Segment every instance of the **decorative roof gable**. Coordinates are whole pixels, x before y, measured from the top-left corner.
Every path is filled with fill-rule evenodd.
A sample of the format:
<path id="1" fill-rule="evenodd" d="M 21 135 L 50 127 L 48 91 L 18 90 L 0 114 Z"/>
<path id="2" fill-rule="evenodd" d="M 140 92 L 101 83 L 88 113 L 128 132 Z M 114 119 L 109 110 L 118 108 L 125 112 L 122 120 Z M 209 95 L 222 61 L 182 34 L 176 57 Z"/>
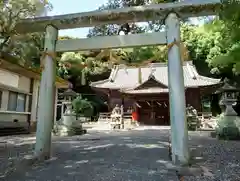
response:
<path id="1" fill-rule="evenodd" d="M 135 90 L 139 90 L 147 88 L 159 87 L 162 88 L 167 88 L 167 86 L 156 80 L 155 76 L 154 75 L 150 75 L 148 80 L 147 80 L 138 86 L 133 89 Z"/>

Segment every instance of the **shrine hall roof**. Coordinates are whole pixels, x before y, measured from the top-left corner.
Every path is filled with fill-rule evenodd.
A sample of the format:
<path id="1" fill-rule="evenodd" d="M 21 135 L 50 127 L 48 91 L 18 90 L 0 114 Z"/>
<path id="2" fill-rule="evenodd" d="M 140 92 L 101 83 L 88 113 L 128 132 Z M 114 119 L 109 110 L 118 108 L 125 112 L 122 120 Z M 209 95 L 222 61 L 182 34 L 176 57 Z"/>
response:
<path id="1" fill-rule="evenodd" d="M 92 87 L 100 88 L 115 89 L 119 89 L 125 92 L 129 92 L 135 93 L 134 89 L 141 85 L 138 82 L 138 68 L 132 67 L 128 67 L 124 65 L 117 65 L 112 71 L 108 79 L 90 83 Z M 220 79 L 215 79 L 199 75 L 194 65 L 190 62 L 184 62 L 183 67 L 184 81 L 185 87 L 197 87 L 215 85 L 220 83 Z M 156 81 L 166 87 L 168 87 L 168 71 L 167 64 L 163 63 L 154 63 L 141 68 L 142 76 L 142 84 L 147 81 L 150 77 L 154 77 Z M 144 88 L 144 93 L 151 91 L 158 93 L 168 90 L 169 89 L 163 90 L 158 87 L 153 90 L 145 90 Z"/>

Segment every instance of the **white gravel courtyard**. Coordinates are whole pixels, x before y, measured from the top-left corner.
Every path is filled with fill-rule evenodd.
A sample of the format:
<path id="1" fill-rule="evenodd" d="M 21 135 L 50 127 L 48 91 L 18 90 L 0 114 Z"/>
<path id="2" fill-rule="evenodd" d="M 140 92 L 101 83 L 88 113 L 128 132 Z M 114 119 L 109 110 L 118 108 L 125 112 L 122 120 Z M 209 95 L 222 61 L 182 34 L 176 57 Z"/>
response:
<path id="1" fill-rule="evenodd" d="M 169 129 L 154 128 L 148 129 L 145 127 L 144 129 L 128 131 L 113 132 L 109 131 L 92 131 L 88 134 L 83 136 L 68 137 L 62 138 L 53 138 L 53 156 L 52 160 L 39 165 L 35 165 L 31 168 L 26 168 L 20 172 L 11 173 L 9 177 L 2 177 L 1 179 L 9 181 L 58 181 L 62 180 L 67 181 L 79 180 L 84 181 L 139 181 L 178 181 L 176 173 L 170 169 L 171 165 L 168 155 L 168 145 Z M 204 171 L 202 176 L 185 176 L 184 180 L 201 181 L 205 180 L 220 181 L 236 181 L 240 180 L 240 167 L 239 163 L 240 157 L 240 142 L 230 141 L 219 141 L 210 137 L 208 132 L 189 132 L 189 144 L 196 158 L 194 164 L 203 169 Z M 0 171 L 2 175 L 6 169 L 10 161 L 15 160 L 26 154 L 30 153 L 33 147 L 34 137 L 29 136 L 21 137 L 14 136 L 12 137 L 1 137 L 0 158 L 1 164 Z"/>

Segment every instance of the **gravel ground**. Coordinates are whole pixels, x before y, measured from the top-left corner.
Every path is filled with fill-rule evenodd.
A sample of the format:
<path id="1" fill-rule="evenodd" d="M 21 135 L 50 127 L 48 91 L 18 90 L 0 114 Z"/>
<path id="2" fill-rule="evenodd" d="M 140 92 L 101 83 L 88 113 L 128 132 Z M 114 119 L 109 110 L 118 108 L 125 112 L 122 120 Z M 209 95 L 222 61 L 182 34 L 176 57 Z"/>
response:
<path id="1" fill-rule="evenodd" d="M 19 161 L 18 160 L 26 155 L 31 153 L 33 149 L 33 144 L 35 141 L 35 136 L 33 135 L 20 135 L 16 136 L 6 136 L 0 137 L 0 179 L 1 181 L 1 176 L 4 174 L 7 169 L 8 168 L 13 166 L 15 162 Z"/>
<path id="2" fill-rule="evenodd" d="M 91 132 L 90 134 L 68 138 L 53 138 L 53 157 L 51 160 L 39 165 L 34 166 L 25 173 L 13 173 L 9 177 L 1 179 L 9 181 L 68 181 L 109 181 L 171 181 L 177 181 L 176 172 L 167 168 L 172 167 L 168 157 L 168 148 L 167 143 L 169 132 L 167 129 L 158 130 L 160 129 L 144 130 L 138 130 L 115 132 Z M 209 137 L 209 134 L 205 132 L 189 132 L 190 140 L 189 144 L 195 157 L 195 165 L 201 166 L 204 170 L 204 176 L 185 176 L 183 180 L 192 181 L 204 180 L 219 181 L 240 181 L 240 167 L 239 163 L 240 157 L 240 142 L 226 141 L 218 141 Z M 0 152 L 1 156 L 0 161 L 7 162 L 7 152 L 11 153 L 15 159 L 26 152 L 30 152 L 33 140 L 30 137 L 24 141 L 8 142 L 8 147 L 1 146 Z M 19 144 L 12 147 L 9 145 Z M 16 137 L 11 140 L 17 139 L 22 140 Z"/>

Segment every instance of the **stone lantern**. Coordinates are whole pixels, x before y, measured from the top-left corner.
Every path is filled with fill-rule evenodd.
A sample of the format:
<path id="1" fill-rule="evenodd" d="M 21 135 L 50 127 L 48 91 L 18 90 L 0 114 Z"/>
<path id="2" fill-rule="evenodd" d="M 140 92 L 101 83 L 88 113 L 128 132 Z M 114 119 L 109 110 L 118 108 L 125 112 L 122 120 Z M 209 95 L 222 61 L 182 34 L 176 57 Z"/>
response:
<path id="1" fill-rule="evenodd" d="M 237 99 L 238 93 L 240 90 L 234 86 L 229 84 L 229 81 L 226 79 L 225 78 L 223 87 L 222 87 L 216 92 L 221 93 L 221 99 L 219 103 L 220 107 L 225 107 L 224 114 L 224 115 L 229 116 L 237 116 L 237 114 L 233 108 L 233 106 L 237 103 Z"/>
<path id="2" fill-rule="evenodd" d="M 65 92 L 64 91 L 61 95 L 64 99 L 62 103 L 62 104 L 66 106 L 66 109 L 62 116 L 61 120 L 56 123 L 59 125 L 56 125 L 55 132 L 57 135 L 64 136 L 78 135 L 83 133 L 81 122 L 76 119 L 76 115 L 73 110 L 72 102 L 74 98 L 78 95 L 75 91 L 72 90 L 72 86 L 70 84 L 69 87 Z"/>
<path id="3" fill-rule="evenodd" d="M 72 126 L 76 120 L 76 115 L 73 110 L 72 107 L 73 109 L 72 103 L 73 99 L 77 96 L 77 93 L 72 90 L 71 87 L 70 85 L 69 87 L 66 91 L 61 94 L 65 100 L 61 103 L 66 106 L 66 109 L 62 117 L 62 123 L 67 126 Z"/>
<path id="4" fill-rule="evenodd" d="M 221 99 L 219 103 L 219 104 L 222 109 L 222 113 L 219 117 L 217 121 L 217 123 L 216 132 L 219 138 L 224 139 L 228 139 L 232 140 L 240 138 L 240 119 L 237 115 L 237 114 L 233 108 L 233 107 L 237 102 L 237 97 L 239 93 L 240 88 L 239 90 L 235 85 L 230 85 L 228 80 L 226 79 L 225 78 L 223 87 L 220 88 L 217 92 L 217 93 L 221 93 Z M 222 108 L 224 107 L 225 109 Z"/>

